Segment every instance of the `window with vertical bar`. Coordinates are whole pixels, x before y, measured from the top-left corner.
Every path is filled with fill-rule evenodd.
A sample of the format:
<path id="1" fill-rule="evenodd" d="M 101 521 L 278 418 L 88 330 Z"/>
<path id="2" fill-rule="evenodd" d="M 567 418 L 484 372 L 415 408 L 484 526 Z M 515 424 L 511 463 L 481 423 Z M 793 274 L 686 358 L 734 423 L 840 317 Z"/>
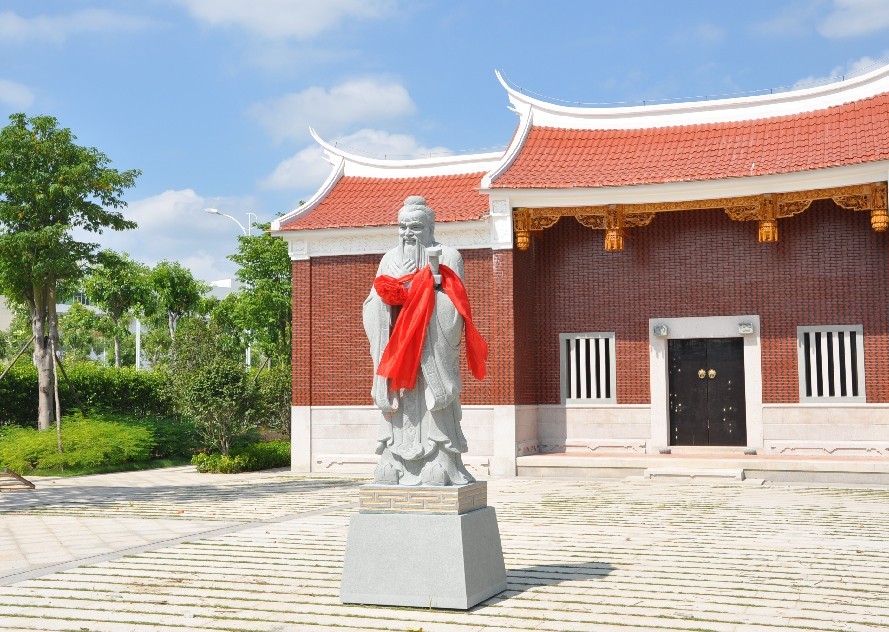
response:
<path id="1" fill-rule="evenodd" d="M 562 402 L 616 403 L 616 391 L 614 333 L 564 333 L 559 335 L 561 366 L 561 386 Z"/>
<path id="2" fill-rule="evenodd" d="M 798 348 L 800 395 L 800 402 L 865 402 L 863 327 L 859 325 L 831 325 L 829 326 L 808 326 L 798 327 Z"/>

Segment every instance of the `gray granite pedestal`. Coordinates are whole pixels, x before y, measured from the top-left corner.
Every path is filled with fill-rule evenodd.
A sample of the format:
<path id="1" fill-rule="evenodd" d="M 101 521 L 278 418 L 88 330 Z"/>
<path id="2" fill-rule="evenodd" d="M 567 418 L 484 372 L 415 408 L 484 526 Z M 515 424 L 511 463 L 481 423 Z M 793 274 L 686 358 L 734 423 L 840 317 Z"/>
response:
<path id="1" fill-rule="evenodd" d="M 351 517 L 341 587 L 341 601 L 347 603 L 462 609 L 467 609 L 505 590 L 507 582 L 495 509 L 486 505 L 486 482 L 477 482 L 469 485 L 449 487 L 406 487 L 374 485 L 361 486 L 360 495 L 360 511 Z"/>

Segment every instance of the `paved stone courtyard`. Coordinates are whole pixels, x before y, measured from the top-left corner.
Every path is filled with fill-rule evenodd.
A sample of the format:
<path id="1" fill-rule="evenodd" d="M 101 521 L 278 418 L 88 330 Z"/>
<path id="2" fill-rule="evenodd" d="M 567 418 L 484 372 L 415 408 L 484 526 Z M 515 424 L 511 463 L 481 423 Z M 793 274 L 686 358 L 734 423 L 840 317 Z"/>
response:
<path id="1" fill-rule="evenodd" d="M 502 479 L 489 481 L 489 503 L 497 509 L 509 579 L 509 590 L 467 612 L 340 605 L 337 595 L 349 516 L 356 508 L 358 480 L 297 477 L 283 471 L 231 476 L 197 475 L 190 466 L 159 471 L 37 481 L 37 491 L 0 494 L 0 630 L 150 631 L 159 630 L 457 630 L 469 632 L 503 630 L 703 630 L 724 631 L 797 630 L 880 631 L 889 628 L 889 489 L 759 485 L 755 483 L 688 484 L 675 482 Z"/>

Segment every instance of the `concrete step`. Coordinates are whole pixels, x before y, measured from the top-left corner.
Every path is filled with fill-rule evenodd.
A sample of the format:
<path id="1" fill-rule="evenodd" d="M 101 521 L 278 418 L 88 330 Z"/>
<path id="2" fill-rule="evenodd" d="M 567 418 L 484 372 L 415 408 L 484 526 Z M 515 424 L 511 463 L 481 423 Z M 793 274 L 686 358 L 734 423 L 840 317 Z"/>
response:
<path id="1" fill-rule="evenodd" d="M 670 454 L 681 455 L 712 456 L 741 456 L 747 454 L 751 449 L 744 446 L 669 446 Z"/>
<path id="2" fill-rule="evenodd" d="M 746 478 L 743 469 L 688 468 L 648 468 L 643 472 L 643 477 L 647 479 L 659 478 L 680 479 L 699 479 L 709 481 L 729 479 L 728 480 L 742 481 Z"/>
<path id="3" fill-rule="evenodd" d="M 848 458 L 729 454 L 715 455 L 711 453 L 706 455 L 684 454 L 606 455 L 544 454 L 523 456 L 516 459 L 517 475 L 528 477 L 551 477 L 593 479 L 637 478 L 642 480 L 667 479 L 667 474 L 646 475 L 647 471 L 672 471 L 671 477 L 676 480 L 706 480 L 708 470 L 725 473 L 709 476 L 713 480 L 730 480 L 740 471 L 744 477 L 736 480 L 757 479 L 778 483 L 853 484 L 889 486 L 889 459 L 882 457 L 852 457 Z"/>

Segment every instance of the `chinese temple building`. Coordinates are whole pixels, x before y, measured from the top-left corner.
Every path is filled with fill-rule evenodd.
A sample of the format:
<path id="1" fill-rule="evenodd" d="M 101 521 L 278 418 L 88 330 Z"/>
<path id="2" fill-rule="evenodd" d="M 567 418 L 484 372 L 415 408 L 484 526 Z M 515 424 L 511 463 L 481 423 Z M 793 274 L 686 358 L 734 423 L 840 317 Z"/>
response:
<path id="1" fill-rule="evenodd" d="M 380 412 L 369 398 L 373 368 L 360 313 L 382 254 L 397 243 L 397 212 L 409 195 L 423 195 L 436 213 L 436 239 L 462 251 L 474 321 L 489 345 L 488 378 L 476 382 L 464 367 L 463 428 L 471 450 L 464 460 L 472 472 L 500 475 L 555 473 L 573 457 L 612 459 L 644 455 L 704 453 L 730 459 L 745 455 L 869 459 L 889 456 L 889 246 L 887 206 L 889 171 L 889 66 L 826 86 L 758 96 L 631 107 L 568 107 L 528 97 L 500 80 L 520 122 L 505 152 L 401 161 L 364 158 L 333 147 L 316 136 L 333 168 L 327 181 L 309 201 L 274 223 L 273 232 L 287 240 L 293 264 L 293 469 L 306 472 L 372 472 Z"/>

